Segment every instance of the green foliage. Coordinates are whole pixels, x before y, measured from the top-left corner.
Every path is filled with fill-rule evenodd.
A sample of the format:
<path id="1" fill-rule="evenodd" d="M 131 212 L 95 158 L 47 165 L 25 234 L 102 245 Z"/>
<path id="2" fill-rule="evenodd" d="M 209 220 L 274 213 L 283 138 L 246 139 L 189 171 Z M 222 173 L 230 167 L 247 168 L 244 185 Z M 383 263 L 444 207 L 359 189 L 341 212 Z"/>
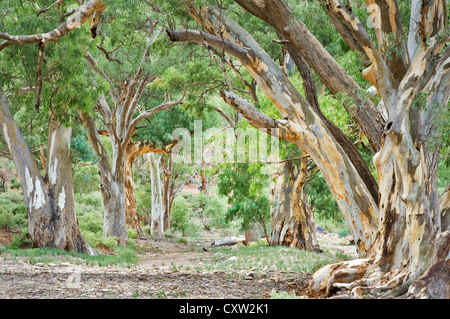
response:
<path id="1" fill-rule="evenodd" d="M 103 237 L 103 204 L 101 195 L 99 191 L 86 194 L 76 194 L 75 201 L 75 209 L 81 233 L 90 246 L 100 248 L 107 248 L 113 250 L 117 249 L 117 243 L 114 237 Z"/>
<path id="2" fill-rule="evenodd" d="M 187 235 L 189 229 L 192 225 L 193 221 L 192 222 L 190 218 L 193 213 L 192 208 L 188 204 L 185 198 L 181 196 L 177 196 L 174 200 L 171 219 L 171 228 L 180 232 L 184 235 L 183 236 Z"/>
<path id="3" fill-rule="evenodd" d="M 267 175 L 262 173 L 263 164 L 231 164 L 222 166 L 225 167 L 219 175 L 219 181 L 218 188 L 219 194 L 228 196 L 228 202 L 232 206 L 228 209 L 227 216 L 228 221 L 238 218 L 242 220 L 241 226 L 243 230 L 247 229 L 255 221 L 264 227 L 270 218 L 270 205 L 267 192 L 269 180 Z"/>
<path id="4" fill-rule="evenodd" d="M 83 204 L 87 206 L 91 206 L 93 209 L 101 211 L 103 207 L 103 203 L 102 196 L 99 190 L 94 192 L 91 192 L 87 194 L 81 193 L 75 194 L 75 201 L 79 204 Z"/>
<path id="5" fill-rule="evenodd" d="M 208 196 L 203 193 L 201 193 L 192 199 L 192 206 L 195 211 L 200 214 L 203 218 L 207 219 L 205 227 L 209 228 L 213 227 L 222 228 L 226 228 L 229 226 L 229 222 L 226 218 L 227 208 L 226 197 L 215 195 Z"/>
<path id="6" fill-rule="evenodd" d="M 28 232 L 26 228 L 22 228 L 20 233 L 19 234 L 15 234 L 9 248 L 14 249 L 22 249 L 32 247 L 32 242 L 28 235 Z"/>
<path id="7" fill-rule="evenodd" d="M 152 203 L 152 195 L 150 189 L 150 185 L 147 183 L 143 183 L 142 181 L 138 181 L 135 185 L 135 193 L 137 210 L 139 215 L 144 215 L 149 216 L 151 215 Z"/>
<path id="8" fill-rule="evenodd" d="M 100 178 L 98 174 L 98 169 L 95 165 L 91 165 L 85 166 L 76 164 L 73 167 L 72 175 L 73 179 L 73 183 L 74 191 L 76 192 L 76 196 L 81 196 L 81 194 L 85 194 L 87 196 L 92 193 L 98 191 L 100 183 Z"/>
<path id="9" fill-rule="evenodd" d="M 87 139 L 87 132 L 83 128 L 79 128 L 77 131 L 72 133 L 71 144 L 72 157 L 72 161 L 76 163 L 79 162 L 91 162 L 95 163 L 97 160 L 97 158 L 89 143 Z"/>
<path id="10" fill-rule="evenodd" d="M 290 293 L 285 291 L 277 292 L 273 289 L 271 292 L 270 297 L 272 299 L 304 299 L 300 297 L 299 297 L 294 293 L 296 292 L 290 292 Z"/>
<path id="11" fill-rule="evenodd" d="M 322 219 L 331 219 L 337 221 L 342 220 L 342 215 L 337 204 L 333 195 L 329 190 L 323 177 L 321 173 L 317 171 L 313 173 L 313 177 L 307 185 L 305 190 L 308 192 L 309 196 L 310 205 L 315 213 Z"/>
<path id="12" fill-rule="evenodd" d="M 0 229 L 26 229 L 27 225 L 27 215 L 23 195 L 13 190 L 8 191 L 0 194 Z"/>

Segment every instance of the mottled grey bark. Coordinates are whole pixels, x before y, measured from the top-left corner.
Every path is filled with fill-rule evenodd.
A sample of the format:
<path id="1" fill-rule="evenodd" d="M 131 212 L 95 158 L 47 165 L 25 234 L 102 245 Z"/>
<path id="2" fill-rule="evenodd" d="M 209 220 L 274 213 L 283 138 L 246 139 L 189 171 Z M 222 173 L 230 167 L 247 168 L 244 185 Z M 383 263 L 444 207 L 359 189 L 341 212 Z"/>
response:
<path id="1" fill-rule="evenodd" d="M 21 133 L 10 111 L 8 101 L 0 87 L 0 124 L 3 136 L 15 165 L 23 191 L 28 218 L 28 234 L 35 247 L 50 247 L 94 255 L 96 253 L 87 243 L 81 235 L 75 213 L 71 165 L 71 151 L 70 147 L 71 129 L 63 126 L 51 118 L 49 128 L 49 136 L 46 161 L 47 165 L 45 178 L 43 178 Z"/>

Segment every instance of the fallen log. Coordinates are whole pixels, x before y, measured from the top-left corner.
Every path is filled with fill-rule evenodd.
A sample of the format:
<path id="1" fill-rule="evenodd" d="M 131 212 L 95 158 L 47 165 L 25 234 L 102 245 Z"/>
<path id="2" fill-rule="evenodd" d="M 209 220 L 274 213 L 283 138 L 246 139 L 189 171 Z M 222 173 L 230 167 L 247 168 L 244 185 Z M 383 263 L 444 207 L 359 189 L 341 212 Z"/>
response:
<path id="1" fill-rule="evenodd" d="M 229 237 L 226 238 L 217 240 L 214 240 L 211 244 L 211 246 L 216 246 L 214 247 L 221 246 L 229 246 L 245 242 L 245 238 Z"/>

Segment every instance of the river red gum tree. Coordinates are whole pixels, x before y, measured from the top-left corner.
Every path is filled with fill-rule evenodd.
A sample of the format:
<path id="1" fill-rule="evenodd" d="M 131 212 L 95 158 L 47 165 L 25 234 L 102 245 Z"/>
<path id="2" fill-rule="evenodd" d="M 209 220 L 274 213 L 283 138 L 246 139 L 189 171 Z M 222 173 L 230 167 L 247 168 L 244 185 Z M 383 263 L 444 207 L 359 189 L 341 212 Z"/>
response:
<path id="1" fill-rule="evenodd" d="M 449 78 L 450 54 L 445 1 L 413 2 L 415 17 L 408 45 L 405 39 L 396 1 L 365 1 L 377 32 L 377 46 L 349 7 L 337 1 L 321 1 L 324 9 L 351 48 L 364 54 L 368 65 L 365 75 L 377 88 L 387 115 L 387 122 L 373 105 L 359 96 L 359 86 L 327 52 L 300 20 L 296 19 L 285 0 L 237 0 L 236 2 L 252 14 L 267 22 L 294 48 L 332 91 L 347 94 L 357 107 L 347 109 L 365 134 L 376 153 L 374 159 L 378 182 L 369 177 L 367 168 L 341 135 L 295 88 L 289 79 L 251 36 L 235 22 L 226 18 L 224 12 L 212 5 L 198 10 L 188 1 L 184 2 L 187 11 L 198 21 L 205 31 L 191 30 L 172 30 L 167 32 L 173 41 L 189 41 L 213 47 L 237 58 L 247 69 L 281 114 L 282 120 L 272 119 L 232 92 L 221 92 L 223 98 L 257 128 L 279 128 L 279 137 L 298 146 L 309 154 L 323 175 L 341 210 L 355 240 L 361 259 L 326 266 L 315 274 L 310 286 L 311 292 L 330 296 L 336 293 L 343 297 L 393 297 L 404 294 L 410 297 L 449 298 L 449 252 L 450 230 L 443 213 L 449 210 L 444 199 L 439 200 L 436 183 L 436 173 L 441 139 L 438 117 L 446 108 L 449 97 Z M 385 54 L 393 49 L 393 54 Z"/>
<path id="2" fill-rule="evenodd" d="M 170 153 L 174 143 L 170 143 L 158 148 L 155 143 L 142 141 L 138 142 L 132 141 L 139 123 L 161 111 L 170 109 L 181 102 L 186 94 L 186 87 L 180 99 L 172 101 L 166 100 L 156 107 L 146 110 L 139 111 L 139 104 L 147 86 L 156 78 L 145 71 L 144 66 L 150 53 L 151 38 L 156 26 L 152 24 L 147 34 L 147 43 L 143 52 L 141 63 L 126 85 L 122 85 L 119 91 L 111 79 L 103 70 L 99 69 L 98 64 L 88 52 L 85 57 L 92 70 L 104 78 L 110 85 L 108 98 L 104 95 L 100 96 L 96 105 L 96 109 L 101 116 L 105 125 L 105 130 L 99 131 L 92 115 L 85 112 L 80 112 L 81 119 L 88 131 L 88 138 L 93 149 L 100 159 L 97 164 L 101 181 L 100 188 L 103 196 L 104 210 L 104 217 L 103 232 L 106 237 L 116 237 L 120 245 L 126 245 L 128 241 L 127 225 L 136 230 L 138 234 L 142 233 L 138 217 L 133 185 L 132 166 L 136 157 L 147 153 L 158 153 L 165 154 Z M 109 158 L 101 140 L 99 132 L 109 137 L 112 147 L 112 159 Z"/>
<path id="3" fill-rule="evenodd" d="M 83 253 L 96 254 L 81 235 L 75 213 L 74 204 L 74 195 L 72 182 L 71 155 L 70 141 L 72 134 L 72 129 L 61 123 L 54 115 L 49 116 L 47 156 L 43 162 L 45 167 L 45 176 L 42 175 L 11 112 L 8 100 L 1 87 L 0 90 L 0 125 L 2 129 L 2 134 L 16 168 L 23 191 L 28 217 L 28 234 L 35 247 L 51 247 Z M 84 3 L 69 16 L 66 21 L 53 30 L 44 33 L 29 35 L 12 35 L 0 31 L 0 51 L 10 46 L 38 44 L 37 79 L 36 87 L 25 88 L 25 92 L 34 91 L 36 98 L 36 110 L 39 110 L 43 81 L 42 66 L 46 46 L 63 38 L 70 32 L 82 26 L 85 22 L 89 22 L 91 28 L 95 28 L 99 21 L 106 6 L 101 0 L 92 0 Z"/>

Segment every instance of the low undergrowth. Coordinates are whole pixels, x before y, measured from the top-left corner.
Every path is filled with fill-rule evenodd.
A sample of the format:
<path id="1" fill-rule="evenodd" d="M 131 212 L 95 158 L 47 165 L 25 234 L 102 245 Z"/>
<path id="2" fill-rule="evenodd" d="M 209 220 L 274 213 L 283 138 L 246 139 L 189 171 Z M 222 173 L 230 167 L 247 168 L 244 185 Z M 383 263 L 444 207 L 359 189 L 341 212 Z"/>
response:
<path id="1" fill-rule="evenodd" d="M 34 265 L 41 263 L 48 264 L 54 263 L 52 264 L 68 263 L 76 265 L 90 265 L 106 267 L 112 265 L 129 268 L 130 267 L 138 264 L 138 259 L 133 248 L 131 247 L 118 247 L 115 253 L 111 255 L 99 254 L 95 256 L 65 251 L 53 248 L 25 249 L 17 249 L 9 247 L 0 247 L 0 254 L 5 258 L 11 257 L 15 259 L 18 257 L 23 257 Z"/>
<path id="2" fill-rule="evenodd" d="M 319 253 L 311 251 L 292 248 L 280 247 L 282 246 L 273 247 L 267 246 L 265 239 L 247 246 L 241 245 L 240 244 L 234 247 L 222 247 L 212 248 L 213 254 L 211 258 L 199 258 L 195 260 L 196 266 L 179 266 L 172 265 L 172 270 L 193 270 L 199 273 L 203 271 L 222 271 L 227 272 L 230 276 L 245 277 L 250 272 L 257 277 L 272 273 L 281 272 L 286 272 L 294 274 L 311 273 L 328 264 L 352 259 L 352 257 L 341 252 L 327 251 L 323 253 Z"/>

